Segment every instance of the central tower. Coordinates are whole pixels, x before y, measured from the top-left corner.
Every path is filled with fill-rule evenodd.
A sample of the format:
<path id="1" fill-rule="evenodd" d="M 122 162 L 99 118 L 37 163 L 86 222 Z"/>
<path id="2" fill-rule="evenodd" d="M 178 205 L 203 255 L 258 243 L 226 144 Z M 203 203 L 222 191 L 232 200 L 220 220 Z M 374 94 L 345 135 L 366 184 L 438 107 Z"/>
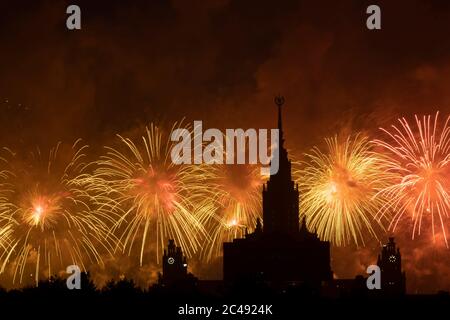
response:
<path id="1" fill-rule="evenodd" d="M 284 146 L 284 138 L 281 109 L 284 102 L 283 97 L 276 97 L 275 102 L 278 108 L 278 126 L 279 134 L 278 145 L 279 167 L 277 173 L 270 176 L 267 184 L 263 186 L 263 227 L 258 219 L 254 232 L 246 235 L 244 239 L 235 239 L 231 242 L 225 242 L 223 249 L 223 273 L 225 282 L 232 283 L 245 283 L 263 280 L 265 282 L 278 288 L 289 286 L 295 284 L 306 283 L 312 288 L 319 288 L 324 281 L 329 281 L 333 278 L 330 263 L 330 251 L 329 242 L 321 241 L 315 233 L 308 232 L 305 219 L 299 229 L 299 193 L 298 186 L 292 181 L 291 172 L 291 163 L 288 158 L 288 154 Z"/>
<path id="2" fill-rule="evenodd" d="M 264 224 L 263 231 L 266 233 L 272 233 L 293 234 L 299 232 L 299 195 L 298 186 L 292 181 L 291 174 L 291 162 L 288 158 L 287 150 L 284 147 L 284 141 L 282 123 L 282 116 L 281 109 L 284 102 L 284 98 L 280 96 L 275 98 L 275 102 L 278 108 L 278 119 L 279 141 L 278 140 L 279 170 L 275 175 L 271 175 L 269 181 L 263 187 L 263 218 Z"/>

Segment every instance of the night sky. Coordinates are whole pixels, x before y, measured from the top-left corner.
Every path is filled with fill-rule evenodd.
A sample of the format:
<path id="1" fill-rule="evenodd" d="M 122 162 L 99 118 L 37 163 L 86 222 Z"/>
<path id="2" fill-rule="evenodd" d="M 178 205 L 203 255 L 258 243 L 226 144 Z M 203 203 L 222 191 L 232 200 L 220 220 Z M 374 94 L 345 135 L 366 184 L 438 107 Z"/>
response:
<path id="1" fill-rule="evenodd" d="M 5 1 L 0 2 L 0 125 L 1 145 L 26 150 L 39 146 L 43 148 L 52 146 L 59 141 L 73 141 L 80 137 L 96 150 L 115 138 L 115 134 L 128 132 L 151 122 L 168 123 L 185 118 L 187 122 L 202 119 L 205 127 L 228 128 L 269 128 L 275 125 L 274 95 L 285 95 L 284 123 L 287 148 L 300 157 L 314 145 L 323 145 L 323 138 L 337 134 L 362 131 L 374 137 L 379 127 L 389 125 L 402 116 L 411 117 L 415 114 L 434 114 L 438 110 L 446 116 L 450 110 L 450 40 L 450 2 L 445 0 L 371 1 L 261 1 L 215 0 L 207 1 L 163 0 L 141 1 L 75 1 L 82 11 L 82 30 L 70 31 L 65 28 L 66 8 L 73 1 Z M 409 292 L 434 292 L 439 289 L 450 290 L 450 250 L 421 237 L 412 241 L 410 233 L 394 234 L 402 251 Z M 364 272 L 365 266 L 375 262 L 379 243 L 369 243 L 366 248 L 333 248 L 333 269 L 339 277 L 351 277 Z M 366 28 L 366 6 L 377 3 L 382 9 L 382 30 L 371 31 Z M 192 260 L 193 272 L 201 278 L 219 278 L 221 273 L 221 261 L 206 266 Z M 152 264 L 140 271 L 144 278 L 152 270 L 154 279 L 156 267 Z M 127 272 L 134 273 L 138 267 L 131 264 Z"/>

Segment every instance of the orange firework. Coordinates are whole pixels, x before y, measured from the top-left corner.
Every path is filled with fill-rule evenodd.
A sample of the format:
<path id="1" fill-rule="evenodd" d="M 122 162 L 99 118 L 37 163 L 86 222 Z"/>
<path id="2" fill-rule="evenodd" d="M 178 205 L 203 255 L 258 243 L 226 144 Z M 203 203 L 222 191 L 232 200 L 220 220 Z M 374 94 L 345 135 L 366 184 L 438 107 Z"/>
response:
<path id="1" fill-rule="evenodd" d="M 257 165 L 212 165 L 210 169 L 212 177 L 210 181 L 214 196 L 211 198 L 209 216 L 202 217 L 208 231 L 209 237 L 202 253 L 205 258 L 209 260 L 221 254 L 223 242 L 230 241 L 236 238 L 240 238 L 244 236 L 247 228 L 254 228 L 257 218 L 261 216 L 261 199 L 262 185 L 266 178 L 260 174 L 261 167 Z"/>
<path id="2" fill-rule="evenodd" d="M 420 235 L 422 224 L 430 224 L 434 240 L 436 236 L 436 224 L 439 228 L 446 245 L 448 246 L 446 234 L 447 222 L 450 206 L 450 118 L 448 116 L 442 127 L 439 123 L 439 111 L 434 118 L 430 115 L 421 117 L 415 116 L 415 126 L 411 126 L 405 118 L 398 119 L 400 126 L 391 125 L 391 131 L 380 129 L 388 135 L 388 140 L 374 140 L 377 144 L 386 150 L 390 160 L 388 170 L 396 176 L 391 185 L 382 190 L 379 194 L 389 199 L 378 215 L 382 216 L 390 210 L 394 213 L 390 226 L 394 230 L 402 217 L 406 214 L 412 219 L 412 239 L 416 234 Z"/>

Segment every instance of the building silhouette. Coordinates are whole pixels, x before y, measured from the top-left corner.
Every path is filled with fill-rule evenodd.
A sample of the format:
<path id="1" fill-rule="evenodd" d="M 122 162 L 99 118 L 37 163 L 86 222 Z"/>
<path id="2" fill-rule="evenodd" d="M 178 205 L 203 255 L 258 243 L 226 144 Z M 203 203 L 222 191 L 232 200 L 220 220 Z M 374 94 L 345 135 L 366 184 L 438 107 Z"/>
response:
<path id="1" fill-rule="evenodd" d="M 402 271 L 402 265 L 401 256 L 399 248 L 397 248 L 393 237 L 389 237 L 389 242 L 385 245 L 383 245 L 381 253 L 378 257 L 378 261 L 377 263 L 380 268 L 381 272 L 381 290 L 385 293 L 391 295 L 398 295 L 405 294 L 406 290 L 406 279 L 405 272 Z"/>
<path id="2" fill-rule="evenodd" d="M 291 163 L 284 145 L 281 109 L 283 98 L 275 98 L 278 109 L 279 149 L 279 171 L 271 176 L 262 189 L 263 213 L 263 222 L 258 218 L 253 233 L 246 233 L 245 238 L 239 238 L 223 244 L 223 280 L 199 280 L 189 273 L 187 262 L 180 247 L 176 247 L 174 240 L 169 240 L 168 248 L 164 250 L 163 263 L 163 273 L 160 277 L 159 286 L 191 292 L 203 292 L 209 295 L 222 294 L 232 286 L 241 289 L 245 286 L 255 284 L 258 290 L 266 288 L 277 291 L 298 286 L 311 289 L 324 297 L 361 297 L 370 295 L 397 296 L 405 294 L 406 282 L 405 274 L 402 270 L 400 250 L 396 246 L 393 238 L 389 238 L 389 242 L 383 246 L 378 259 L 378 265 L 381 270 L 381 290 L 369 290 L 366 283 L 367 275 L 358 275 L 352 279 L 334 279 L 330 264 L 330 243 L 319 239 L 316 232 L 309 232 L 304 216 L 301 225 L 299 219 L 299 191 L 291 176 Z"/>
<path id="3" fill-rule="evenodd" d="M 224 281 L 229 283 L 238 282 L 244 280 L 259 280 L 276 285 L 306 283 L 315 287 L 320 286 L 322 282 L 332 280 L 332 274 L 330 263 L 330 242 L 321 241 L 316 234 L 308 231 L 304 218 L 300 227 L 299 220 L 299 191 L 291 176 L 291 163 L 284 145 L 281 110 L 284 100 L 281 96 L 274 100 L 278 107 L 279 150 L 279 169 L 277 173 L 271 176 L 268 182 L 264 185 L 262 193 L 263 199 L 263 224 L 258 220 L 254 232 L 241 239 L 236 239 L 223 245 L 223 273 Z"/>

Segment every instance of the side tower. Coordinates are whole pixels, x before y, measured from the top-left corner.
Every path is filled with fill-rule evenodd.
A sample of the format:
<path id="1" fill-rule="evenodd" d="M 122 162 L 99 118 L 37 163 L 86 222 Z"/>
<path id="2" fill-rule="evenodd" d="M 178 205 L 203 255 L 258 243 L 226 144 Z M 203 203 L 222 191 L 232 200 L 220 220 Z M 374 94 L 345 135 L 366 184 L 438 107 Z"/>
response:
<path id="1" fill-rule="evenodd" d="M 187 262 L 185 257 L 184 257 L 180 247 L 176 247 L 174 240 L 169 240 L 168 248 L 164 250 L 163 261 L 163 274 L 161 279 L 163 284 L 169 286 L 177 282 L 182 281 L 188 278 L 187 266 Z"/>
<path id="2" fill-rule="evenodd" d="M 397 248 L 393 237 L 390 237 L 388 243 L 382 247 L 381 253 L 378 257 L 378 265 L 381 270 L 381 290 L 387 294 L 398 295 L 405 294 L 406 290 L 406 277 L 404 272 L 402 272 L 402 267 L 401 256 L 399 248 Z"/>

